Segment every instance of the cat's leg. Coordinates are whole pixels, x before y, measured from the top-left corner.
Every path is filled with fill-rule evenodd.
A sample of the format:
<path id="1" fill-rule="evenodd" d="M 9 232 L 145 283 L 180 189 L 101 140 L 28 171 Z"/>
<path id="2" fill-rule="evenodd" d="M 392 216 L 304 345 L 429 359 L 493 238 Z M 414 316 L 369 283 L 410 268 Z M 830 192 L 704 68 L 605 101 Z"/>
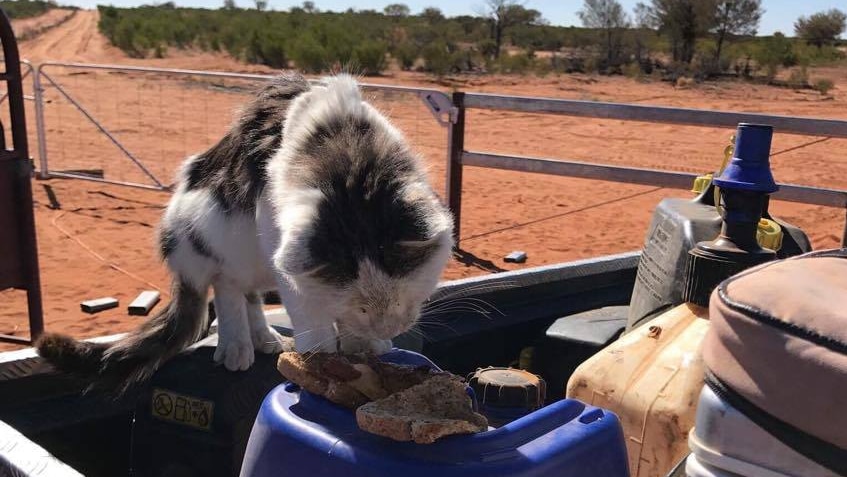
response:
<path id="1" fill-rule="evenodd" d="M 243 291 L 232 283 L 224 279 L 218 279 L 213 282 L 214 294 L 214 303 L 218 321 L 218 344 L 214 356 L 216 362 L 222 362 L 229 371 L 247 370 L 255 360 L 254 351 L 247 315 L 246 300 Z"/>
<path id="2" fill-rule="evenodd" d="M 268 325 L 263 309 L 261 296 L 255 292 L 245 294 L 246 302 L 247 318 L 250 330 L 251 337 L 254 349 L 262 353 L 269 354 L 278 353 L 283 351 L 283 347 L 284 339 L 281 335 Z"/>

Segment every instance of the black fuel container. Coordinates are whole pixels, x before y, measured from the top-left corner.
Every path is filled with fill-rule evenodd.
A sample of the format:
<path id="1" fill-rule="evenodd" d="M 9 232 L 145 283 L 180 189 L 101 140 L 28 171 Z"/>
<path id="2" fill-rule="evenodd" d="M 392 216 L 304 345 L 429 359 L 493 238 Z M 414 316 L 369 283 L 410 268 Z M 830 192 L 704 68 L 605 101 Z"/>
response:
<path id="1" fill-rule="evenodd" d="M 720 234 L 723 221 L 715 206 L 714 199 L 715 185 L 710 181 L 694 200 L 675 198 L 663 199 L 655 209 L 642 250 L 628 313 L 627 330 L 634 328 L 649 319 L 673 307 L 683 303 L 684 278 L 690 257 L 689 252 L 700 242 L 713 239 Z M 769 215 L 769 197 L 764 198 L 762 217 L 776 222 L 781 228 L 783 234 L 781 247 L 777 250 L 777 258 L 786 258 L 811 251 L 811 244 L 806 234 L 799 228 Z"/>
<path id="2" fill-rule="evenodd" d="M 269 391 L 285 380 L 275 367 L 278 355 L 257 353 L 255 363 L 246 371 L 231 372 L 214 362 L 213 355 L 217 341 L 216 334 L 197 343 L 184 353 L 167 362 L 152 378 L 150 389 L 139 397 L 135 412 L 132 434 L 132 477 L 237 477 L 250 433 L 261 403 Z"/>

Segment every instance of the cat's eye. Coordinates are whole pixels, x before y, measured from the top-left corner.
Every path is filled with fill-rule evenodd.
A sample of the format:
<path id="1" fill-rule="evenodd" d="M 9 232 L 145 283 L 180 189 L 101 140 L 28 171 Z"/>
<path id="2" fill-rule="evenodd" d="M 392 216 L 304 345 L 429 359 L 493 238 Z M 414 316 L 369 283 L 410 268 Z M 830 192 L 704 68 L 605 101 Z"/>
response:
<path id="1" fill-rule="evenodd" d="M 367 314 L 367 309 L 363 307 L 359 309 L 360 313 L 365 314 Z"/>

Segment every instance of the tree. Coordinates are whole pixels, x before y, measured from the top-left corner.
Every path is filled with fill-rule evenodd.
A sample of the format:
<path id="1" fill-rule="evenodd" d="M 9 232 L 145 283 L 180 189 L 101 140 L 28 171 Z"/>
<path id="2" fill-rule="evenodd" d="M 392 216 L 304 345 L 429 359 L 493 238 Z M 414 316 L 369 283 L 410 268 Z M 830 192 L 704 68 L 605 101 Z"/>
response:
<path id="1" fill-rule="evenodd" d="M 302 5 L 302 10 L 307 13 L 312 14 L 310 13 L 315 13 L 318 11 L 313 1 L 304 1 Z"/>
<path id="2" fill-rule="evenodd" d="M 761 8 L 761 0 L 717 0 L 716 5 L 712 31 L 716 34 L 716 49 L 714 58 L 716 63 L 719 64 L 723 45 L 730 35 L 755 35 L 763 12 Z"/>
<path id="3" fill-rule="evenodd" d="M 262 11 L 266 9 L 268 4 L 268 0 L 254 0 L 255 4 L 257 10 Z"/>
<path id="4" fill-rule="evenodd" d="M 386 16 L 395 17 L 401 18 L 409 16 L 410 10 L 408 6 L 400 3 L 390 4 L 384 8 L 384 12 Z"/>
<path id="5" fill-rule="evenodd" d="M 542 21 L 541 14 L 537 10 L 524 8 L 517 0 L 485 0 L 485 8 L 482 15 L 488 18 L 491 26 L 491 36 L 495 43 L 494 48 L 494 59 L 499 58 L 504 33 L 509 29 L 515 26 L 523 24 L 536 24 Z"/>
<path id="6" fill-rule="evenodd" d="M 828 11 L 816 13 L 807 18 L 802 16 L 794 24 L 795 32 L 798 36 L 804 39 L 807 43 L 815 45 L 820 48 L 825 44 L 834 43 L 837 38 L 845 31 L 847 20 L 847 15 L 843 12 L 834 8 Z"/>
<path id="7" fill-rule="evenodd" d="M 649 5 L 639 3 L 636 8 L 638 14 L 642 15 L 641 19 L 647 24 L 668 36 L 670 40 L 673 60 L 685 63 L 690 63 L 694 55 L 696 39 L 711 27 L 714 17 L 713 2 L 706 0 L 651 0 Z"/>
<path id="8" fill-rule="evenodd" d="M 606 58 L 609 64 L 613 63 L 619 56 L 620 52 L 620 30 L 629 27 L 629 20 L 620 3 L 616 0 L 584 0 L 583 8 L 577 13 L 585 27 L 599 29 L 602 31 L 605 38 L 605 46 Z"/>
<path id="9" fill-rule="evenodd" d="M 435 7 L 427 7 L 422 11 L 421 16 L 427 20 L 427 22 L 431 24 L 439 22 L 445 19 L 445 18 L 441 10 Z"/>
<path id="10" fill-rule="evenodd" d="M 234 0 L 224 0 L 223 3 L 223 9 L 228 10 L 233 10 L 237 7 Z"/>

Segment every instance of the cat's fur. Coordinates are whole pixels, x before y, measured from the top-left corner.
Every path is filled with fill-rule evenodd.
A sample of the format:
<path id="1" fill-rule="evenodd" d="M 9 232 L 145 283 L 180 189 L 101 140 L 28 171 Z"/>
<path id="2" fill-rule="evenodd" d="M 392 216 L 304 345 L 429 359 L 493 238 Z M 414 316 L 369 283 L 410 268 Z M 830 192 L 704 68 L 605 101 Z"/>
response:
<path id="1" fill-rule="evenodd" d="M 214 358 L 231 370 L 245 370 L 254 362 L 254 350 L 270 354 L 282 350 L 279 336 L 268 326 L 262 313 L 261 292 L 276 287 L 293 322 L 297 351 L 335 351 L 339 341 L 343 350 L 386 351 L 391 338 L 412 327 L 420 312 L 421 303 L 432 293 L 452 248 L 452 218 L 429 185 L 422 165 L 399 131 L 363 98 L 354 79 L 345 75 L 326 79 L 322 85 L 312 87 L 302 76 L 290 74 L 275 78 L 254 97 L 222 140 L 209 150 L 186 161 L 160 227 L 160 249 L 174 277 L 172 301 L 163 311 L 117 343 L 106 345 L 75 341 L 62 335 L 46 334 L 37 345 L 40 354 L 62 369 L 93 373 L 126 385 L 148 378 L 159 365 L 198 339 L 206 326 L 206 292 L 211 285 L 219 324 L 219 341 Z"/>

